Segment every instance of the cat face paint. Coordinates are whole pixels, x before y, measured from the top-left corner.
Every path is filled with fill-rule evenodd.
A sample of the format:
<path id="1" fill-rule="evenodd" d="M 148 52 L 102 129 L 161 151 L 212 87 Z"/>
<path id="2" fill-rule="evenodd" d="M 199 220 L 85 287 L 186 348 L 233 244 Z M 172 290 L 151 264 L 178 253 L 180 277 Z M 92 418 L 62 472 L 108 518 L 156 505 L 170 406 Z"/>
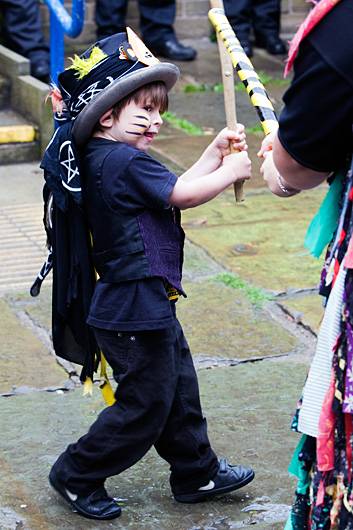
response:
<path id="1" fill-rule="evenodd" d="M 114 124 L 109 133 L 118 141 L 127 143 L 143 151 L 147 150 L 157 135 L 163 122 L 160 115 L 159 108 L 154 107 L 147 102 L 137 104 L 133 100 L 123 108 L 118 119 L 114 120 Z"/>

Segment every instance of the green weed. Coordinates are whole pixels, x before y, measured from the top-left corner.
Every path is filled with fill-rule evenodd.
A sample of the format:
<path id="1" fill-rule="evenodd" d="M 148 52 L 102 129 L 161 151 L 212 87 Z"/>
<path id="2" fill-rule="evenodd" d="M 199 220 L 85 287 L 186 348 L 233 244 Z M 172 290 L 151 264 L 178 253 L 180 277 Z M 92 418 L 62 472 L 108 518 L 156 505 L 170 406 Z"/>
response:
<path id="1" fill-rule="evenodd" d="M 186 134 L 198 136 L 204 134 L 204 131 L 198 126 L 187 120 L 182 118 L 178 118 L 174 113 L 168 111 L 163 114 L 162 118 L 167 122 L 173 127 L 184 131 Z"/>
<path id="2" fill-rule="evenodd" d="M 221 93 L 225 90 L 222 83 L 211 84 L 201 83 L 196 83 L 194 84 L 190 83 L 185 85 L 183 89 L 184 93 L 189 93 L 210 92 Z M 269 85 L 276 86 L 284 86 L 288 85 L 288 80 L 283 79 L 274 78 L 265 72 L 260 71 L 257 72 L 261 82 L 265 87 Z M 246 91 L 246 87 L 244 85 L 241 81 L 236 81 L 234 88 L 236 92 L 242 92 Z"/>
<path id="3" fill-rule="evenodd" d="M 247 135 L 248 134 L 253 134 L 257 135 L 261 133 L 262 135 L 263 133 L 263 129 L 261 125 L 259 124 L 257 124 L 257 125 L 249 127 L 246 127 L 245 131 Z"/>
<path id="4" fill-rule="evenodd" d="M 259 308 L 263 306 L 266 301 L 271 300 L 271 296 L 266 293 L 262 290 L 256 287 L 252 286 L 238 276 L 228 273 L 223 273 L 216 276 L 215 280 L 221 283 L 234 289 L 243 291 L 252 304 Z"/>

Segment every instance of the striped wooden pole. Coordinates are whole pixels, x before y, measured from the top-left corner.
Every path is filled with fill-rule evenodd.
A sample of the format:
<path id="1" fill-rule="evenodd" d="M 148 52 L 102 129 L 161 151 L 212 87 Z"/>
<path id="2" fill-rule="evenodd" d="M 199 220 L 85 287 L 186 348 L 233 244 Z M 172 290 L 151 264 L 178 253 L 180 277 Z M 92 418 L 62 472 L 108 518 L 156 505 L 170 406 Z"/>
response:
<path id="1" fill-rule="evenodd" d="M 215 29 L 217 35 L 222 41 L 230 57 L 233 66 L 246 89 L 251 101 L 257 112 L 263 129 L 266 135 L 277 129 L 277 118 L 270 100 L 265 89 L 253 67 L 251 62 L 245 53 L 230 24 L 222 8 L 214 8 L 209 11 L 208 15 L 211 22 Z"/>

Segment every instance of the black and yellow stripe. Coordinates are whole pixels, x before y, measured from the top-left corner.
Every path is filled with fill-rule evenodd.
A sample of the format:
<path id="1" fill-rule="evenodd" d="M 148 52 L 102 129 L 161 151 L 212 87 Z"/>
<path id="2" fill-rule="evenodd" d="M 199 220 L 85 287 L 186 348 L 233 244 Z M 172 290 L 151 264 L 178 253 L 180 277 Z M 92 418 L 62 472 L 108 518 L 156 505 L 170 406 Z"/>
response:
<path id="1" fill-rule="evenodd" d="M 251 101 L 257 112 L 263 129 L 266 135 L 277 129 L 277 118 L 274 109 L 265 89 L 253 67 L 251 62 L 245 53 L 230 24 L 222 9 L 218 8 L 212 8 L 208 14 L 209 18 L 216 31 L 221 38 L 231 58 L 232 63 L 246 89 Z"/>

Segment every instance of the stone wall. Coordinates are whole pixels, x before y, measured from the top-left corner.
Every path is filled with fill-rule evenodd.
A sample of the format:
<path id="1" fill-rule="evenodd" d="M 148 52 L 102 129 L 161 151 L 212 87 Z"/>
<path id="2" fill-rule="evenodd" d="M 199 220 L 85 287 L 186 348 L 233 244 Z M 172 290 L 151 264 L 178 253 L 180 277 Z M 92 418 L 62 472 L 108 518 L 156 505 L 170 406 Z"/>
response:
<path id="1" fill-rule="evenodd" d="M 182 39 L 196 39 L 209 36 L 210 28 L 207 16 L 209 5 L 209 0 L 177 0 L 177 13 L 175 27 L 178 37 Z M 308 10 L 308 3 L 304 0 L 282 0 L 282 34 L 285 38 L 289 37 L 293 34 Z M 94 8 L 95 0 L 86 0 L 86 11 L 85 24 L 83 32 L 75 41 L 78 43 L 83 43 L 87 44 L 92 43 L 95 39 Z M 137 0 L 129 0 L 127 22 L 133 29 L 138 30 L 139 26 L 138 21 L 138 5 Z M 48 11 L 47 7 L 43 4 L 42 9 L 43 22 L 46 34 L 48 34 L 49 20 Z M 71 12 L 71 2 L 65 1 L 66 8 Z"/>

